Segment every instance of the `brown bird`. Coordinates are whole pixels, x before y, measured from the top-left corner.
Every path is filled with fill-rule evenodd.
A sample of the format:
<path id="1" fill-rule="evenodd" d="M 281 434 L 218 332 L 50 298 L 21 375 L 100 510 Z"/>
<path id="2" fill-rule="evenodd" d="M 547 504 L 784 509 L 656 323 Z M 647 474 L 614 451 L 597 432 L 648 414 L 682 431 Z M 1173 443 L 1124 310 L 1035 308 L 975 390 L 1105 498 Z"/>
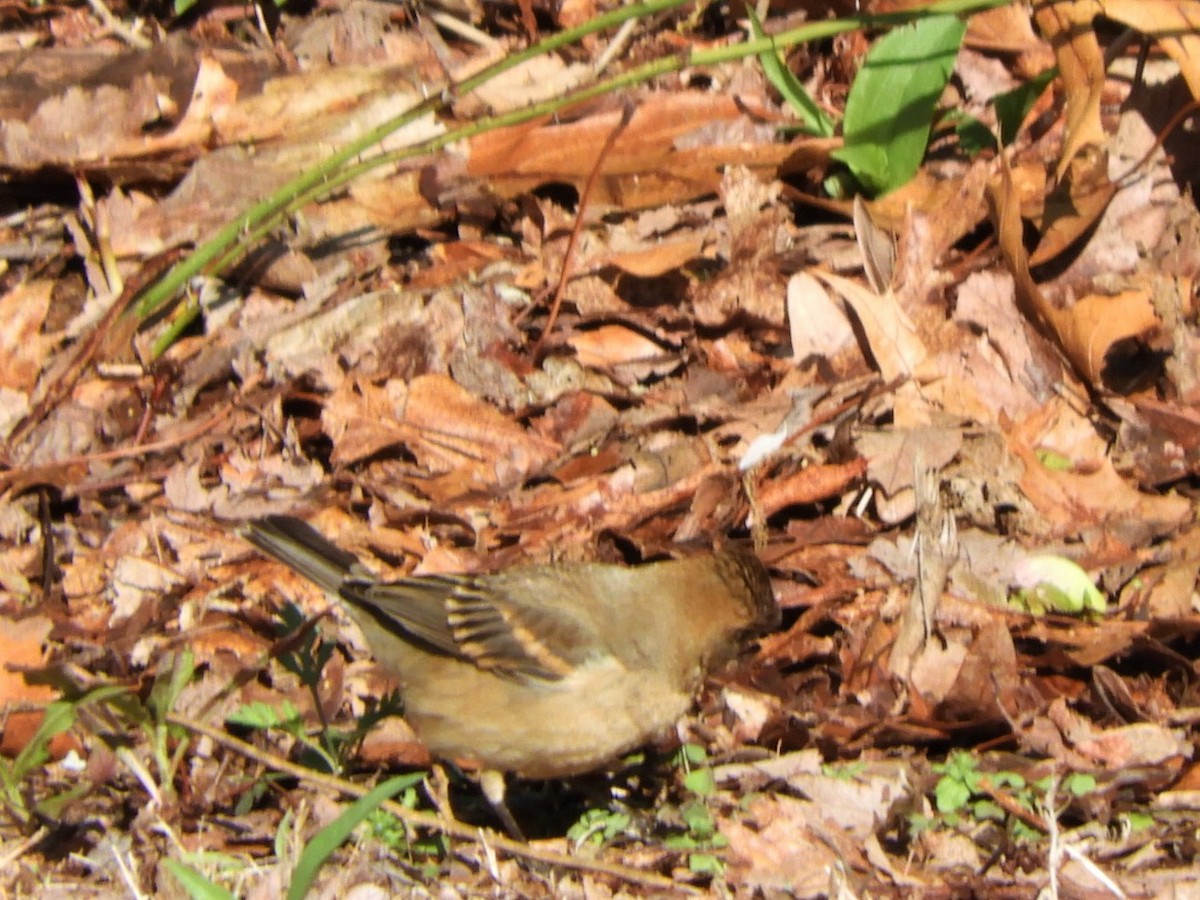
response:
<path id="1" fill-rule="evenodd" d="M 687 712 L 706 673 L 735 654 L 743 638 L 779 625 L 779 612 L 765 567 L 750 553 L 731 551 L 632 567 L 592 563 L 535 564 L 493 574 L 416 576 L 385 583 L 370 575 L 354 555 L 335 546 L 307 524 L 291 517 L 273 516 L 247 524 L 241 532 L 249 542 L 339 598 L 362 629 L 378 661 L 395 673 L 402 683 L 406 717 L 433 755 L 449 759 L 474 759 L 483 766 L 482 788 L 511 832 L 518 832 L 503 803 L 505 771 L 535 779 L 564 777 L 598 769 L 659 735 Z"/>

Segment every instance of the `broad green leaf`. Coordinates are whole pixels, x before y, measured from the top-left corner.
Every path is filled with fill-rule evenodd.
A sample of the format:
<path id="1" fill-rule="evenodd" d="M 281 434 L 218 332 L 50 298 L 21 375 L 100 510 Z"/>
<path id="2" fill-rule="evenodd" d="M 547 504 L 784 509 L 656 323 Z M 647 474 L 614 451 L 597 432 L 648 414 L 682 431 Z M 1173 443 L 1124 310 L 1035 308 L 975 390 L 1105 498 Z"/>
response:
<path id="1" fill-rule="evenodd" d="M 995 108 L 1000 128 L 1001 140 L 1006 147 L 1015 139 L 1021 124 L 1037 100 L 1058 74 L 1057 66 L 1047 69 L 1030 80 L 1007 92 L 997 95 L 990 101 Z"/>
<path id="2" fill-rule="evenodd" d="M 935 15 L 897 29 L 880 39 L 867 55 L 863 67 L 850 88 L 843 125 L 845 144 L 832 155 L 846 164 L 868 193 L 879 194 L 898 188 L 910 180 L 920 166 L 928 142 L 937 103 L 953 69 L 954 62 L 966 28 L 965 23 L 953 15 Z"/>

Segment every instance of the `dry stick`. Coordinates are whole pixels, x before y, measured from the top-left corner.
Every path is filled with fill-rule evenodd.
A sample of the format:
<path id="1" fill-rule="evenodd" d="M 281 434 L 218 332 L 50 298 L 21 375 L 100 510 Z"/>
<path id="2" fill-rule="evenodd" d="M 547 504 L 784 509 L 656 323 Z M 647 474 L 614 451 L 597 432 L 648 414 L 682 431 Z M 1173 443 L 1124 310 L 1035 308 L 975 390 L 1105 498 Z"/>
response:
<path id="1" fill-rule="evenodd" d="M 558 316 L 567 281 L 571 274 L 574 251 L 581 233 L 590 196 L 604 160 L 610 153 L 617 139 L 630 123 L 635 111 L 635 105 L 626 98 L 620 120 L 610 133 L 600 151 L 586 181 L 580 197 L 576 219 L 570 235 L 547 323 L 543 332 L 532 348 L 535 357 L 552 330 Z"/>
<path id="2" fill-rule="evenodd" d="M 52 475 L 71 466 L 138 456 L 159 452 L 183 444 L 204 433 L 226 418 L 235 407 L 232 402 L 221 407 L 218 411 L 195 427 L 182 434 L 153 443 L 76 456 L 70 458 L 36 466 L 16 467 L 0 474 L 0 497 L 7 490 L 20 483 L 30 484 L 42 481 L 49 481 Z"/>
<path id="3" fill-rule="evenodd" d="M 1112 180 L 1113 185 L 1119 185 L 1148 163 L 1153 155 L 1165 142 L 1167 138 L 1181 123 L 1183 119 L 1200 108 L 1200 100 L 1193 100 L 1177 112 L 1158 134 L 1154 143 L 1148 151 L 1122 175 Z"/>
<path id="4" fill-rule="evenodd" d="M 17 842 L 7 849 L 5 853 L 0 856 L 0 873 L 4 872 L 11 865 L 18 861 L 49 834 L 49 828 L 43 825 L 25 839 Z"/>
<path id="5" fill-rule="evenodd" d="M 697 893 L 693 887 L 667 878 L 619 864 L 578 858 L 515 841 L 494 833 L 485 834 L 482 829 L 473 828 L 458 821 L 410 809 L 394 801 L 385 801 L 380 807 L 408 825 L 434 830 L 465 841 L 478 842 L 512 855 L 553 866 L 607 875 L 631 884 L 678 892 Z M 169 723 L 207 737 L 231 750 L 268 767 L 304 781 L 322 786 L 344 795 L 360 798 L 369 793 L 370 789 L 352 782 L 306 768 L 268 751 L 262 750 L 221 730 L 189 717 L 168 712 L 167 719 Z"/>
<path id="6" fill-rule="evenodd" d="M 50 409 L 67 396 L 77 383 L 90 363 L 94 360 L 117 321 L 149 280 L 159 276 L 183 254 L 179 251 L 167 251 L 149 261 L 143 268 L 146 277 L 139 279 L 136 283 L 126 284 L 120 296 L 116 298 L 97 323 L 90 334 L 81 344 L 77 345 L 71 361 L 47 388 L 32 410 L 23 418 L 8 439 L 7 445 L 11 453 L 49 413 Z M 9 459 L 9 464 L 15 464 L 15 460 Z"/>

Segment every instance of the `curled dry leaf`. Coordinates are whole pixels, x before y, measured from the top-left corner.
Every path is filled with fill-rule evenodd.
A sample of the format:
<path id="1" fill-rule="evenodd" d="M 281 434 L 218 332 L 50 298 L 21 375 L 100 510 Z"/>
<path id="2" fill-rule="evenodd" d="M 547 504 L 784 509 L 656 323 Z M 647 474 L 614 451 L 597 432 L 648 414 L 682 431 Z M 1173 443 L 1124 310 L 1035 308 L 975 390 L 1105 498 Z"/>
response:
<path id="1" fill-rule="evenodd" d="M 1066 135 L 1055 175 L 1056 180 L 1061 180 L 1072 160 L 1084 147 L 1101 147 L 1106 140 L 1100 114 L 1100 104 L 1105 78 L 1104 58 L 1096 35 L 1091 26 L 1093 17 L 1099 12 L 1098 4 L 1085 0 L 1040 7 L 1033 16 L 1041 31 L 1054 47 L 1066 98 Z"/>

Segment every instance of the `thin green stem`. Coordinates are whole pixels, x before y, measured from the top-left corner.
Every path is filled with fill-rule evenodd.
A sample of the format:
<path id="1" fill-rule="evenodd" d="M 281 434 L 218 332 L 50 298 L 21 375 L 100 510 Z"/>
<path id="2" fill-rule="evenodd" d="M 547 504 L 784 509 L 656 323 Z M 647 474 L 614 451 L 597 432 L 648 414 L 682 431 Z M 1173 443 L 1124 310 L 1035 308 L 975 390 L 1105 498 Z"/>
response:
<path id="1" fill-rule="evenodd" d="M 680 5 L 687 0 L 647 0 L 643 3 L 624 6 L 594 18 L 576 27 L 551 36 L 524 50 L 506 57 L 473 76 L 430 97 L 403 113 L 367 132 L 315 167 L 300 175 L 229 223 L 152 286 L 133 306 L 131 312 L 140 320 L 151 314 L 167 301 L 194 276 L 200 273 L 243 234 L 288 207 L 294 198 L 324 184 L 338 170 L 360 154 L 383 141 L 390 134 L 426 115 L 448 109 L 454 98 L 469 93 L 508 70 L 530 59 L 575 42 L 590 34 L 610 28 L 628 19 L 653 15 Z"/>
<path id="2" fill-rule="evenodd" d="M 922 8 L 811 23 L 772 36 L 662 57 L 570 93 L 502 114 L 486 116 L 415 145 L 355 160 L 395 131 L 425 115 L 447 110 L 454 99 L 470 92 L 517 65 L 632 18 L 653 15 L 683 4 L 684 0 L 648 0 L 642 3 L 624 6 L 544 40 L 493 65 L 417 105 L 368 132 L 230 222 L 147 290 L 132 307 L 132 314 L 143 319 L 176 294 L 194 276 L 204 271 L 217 272 L 234 263 L 291 211 L 332 192 L 375 168 L 434 153 L 446 146 L 492 130 L 509 127 L 558 113 L 569 107 L 691 67 L 710 66 L 859 29 L 892 27 L 934 14 L 963 14 L 1011 4 L 1012 0 L 940 0 Z M 198 314 L 198 308 L 189 309 L 171 329 L 176 333 Z M 153 347 L 157 357 L 170 343 L 165 334 Z"/>

